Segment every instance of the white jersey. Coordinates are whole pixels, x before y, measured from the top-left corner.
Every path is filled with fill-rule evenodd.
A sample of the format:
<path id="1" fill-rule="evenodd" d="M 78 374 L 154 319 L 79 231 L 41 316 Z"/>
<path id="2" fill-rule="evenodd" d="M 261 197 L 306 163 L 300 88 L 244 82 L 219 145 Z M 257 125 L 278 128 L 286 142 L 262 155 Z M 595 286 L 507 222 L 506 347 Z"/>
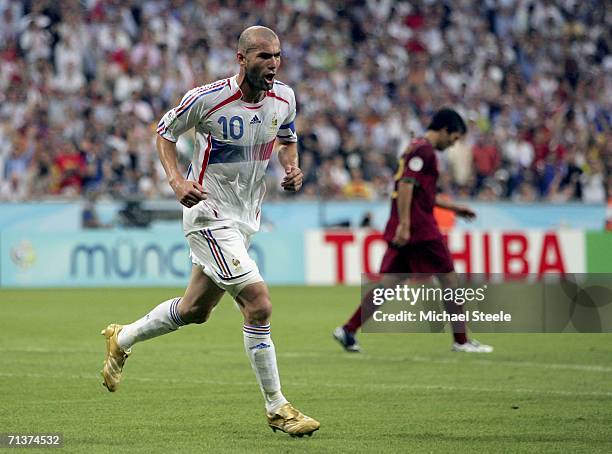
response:
<path id="1" fill-rule="evenodd" d="M 179 136 L 191 128 L 195 128 L 195 148 L 187 179 L 199 182 L 208 194 L 208 199 L 190 208 L 183 207 L 183 225 L 185 234 L 207 227 L 229 225 L 237 227 L 246 233 L 251 234 L 259 230 L 261 205 L 265 194 L 265 173 L 277 138 L 282 142 L 297 142 L 295 129 L 296 103 L 293 89 L 276 80 L 272 90 L 267 91 L 263 100 L 255 104 L 245 102 L 241 99 L 242 93 L 234 77 L 192 89 L 183 98 L 179 106 L 167 112 L 158 125 L 157 134 L 175 143 Z"/>

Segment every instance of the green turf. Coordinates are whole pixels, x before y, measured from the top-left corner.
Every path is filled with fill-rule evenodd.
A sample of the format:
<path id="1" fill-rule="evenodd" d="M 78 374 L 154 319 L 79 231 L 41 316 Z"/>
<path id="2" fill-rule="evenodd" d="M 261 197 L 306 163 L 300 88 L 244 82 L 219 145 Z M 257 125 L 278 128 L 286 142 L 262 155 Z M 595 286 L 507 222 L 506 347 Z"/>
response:
<path id="1" fill-rule="evenodd" d="M 295 439 L 269 430 L 265 424 L 260 393 L 242 347 L 241 316 L 229 299 L 224 299 L 206 326 L 189 326 L 175 333 L 137 345 L 127 365 L 121 390 L 111 395 L 100 384 L 99 371 L 103 356 L 103 339 L 98 333 L 109 321 L 130 322 L 162 300 L 180 294 L 177 289 L 117 289 L 0 291 L 0 432 L 63 432 L 65 440 L 64 452 L 380 452 L 612 452 L 612 335 L 543 335 L 481 334 L 478 339 L 496 346 L 493 355 L 481 356 L 450 353 L 448 334 L 364 334 L 360 339 L 367 354 L 344 354 L 332 340 L 329 332 L 349 315 L 359 294 L 357 288 L 273 288 L 274 314 L 272 324 L 284 392 L 298 408 L 322 421 L 322 429 L 311 438 Z"/>

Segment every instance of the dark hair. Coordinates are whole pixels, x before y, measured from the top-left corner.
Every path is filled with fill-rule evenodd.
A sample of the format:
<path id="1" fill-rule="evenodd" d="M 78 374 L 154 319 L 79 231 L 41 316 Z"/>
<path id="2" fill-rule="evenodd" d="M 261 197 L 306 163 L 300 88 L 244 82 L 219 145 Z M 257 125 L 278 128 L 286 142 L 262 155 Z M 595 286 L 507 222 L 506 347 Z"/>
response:
<path id="1" fill-rule="evenodd" d="M 448 133 L 458 132 L 463 135 L 468 130 L 462 116 L 452 109 L 444 108 L 437 111 L 434 115 L 427 129 L 435 131 L 446 129 Z"/>

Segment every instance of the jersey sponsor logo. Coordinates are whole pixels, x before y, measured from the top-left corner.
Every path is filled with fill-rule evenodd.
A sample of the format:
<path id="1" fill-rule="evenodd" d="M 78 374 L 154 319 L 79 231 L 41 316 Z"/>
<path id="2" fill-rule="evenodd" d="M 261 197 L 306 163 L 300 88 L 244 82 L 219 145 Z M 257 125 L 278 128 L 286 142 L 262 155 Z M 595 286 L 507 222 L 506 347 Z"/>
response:
<path id="1" fill-rule="evenodd" d="M 233 258 L 231 262 L 232 262 L 232 264 L 236 270 L 240 267 L 240 262 L 237 258 Z"/>
<path id="2" fill-rule="evenodd" d="M 254 115 L 250 122 L 251 125 L 257 124 L 261 124 L 261 121 L 257 115 Z"/>
<path id="3" fill-rule="evenodd" d="M 424 162 L 422 158 L 417 156 L 412 158 L 408 161 L 408 165 L 409 169 L 415 172 L 419 172 L 423 168 Z"/>

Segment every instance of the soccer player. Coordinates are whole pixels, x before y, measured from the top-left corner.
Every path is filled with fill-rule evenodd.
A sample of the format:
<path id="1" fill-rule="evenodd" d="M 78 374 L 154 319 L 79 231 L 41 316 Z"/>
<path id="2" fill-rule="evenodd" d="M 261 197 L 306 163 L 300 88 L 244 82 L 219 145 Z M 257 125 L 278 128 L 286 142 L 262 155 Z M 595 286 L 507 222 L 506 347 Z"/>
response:
<path id="1" fill-rule="evenodd" d="M 424 137 L 415 139 L 400 159 L 398 171 L 395 176 L 395 190 L 392 196 L 391 213 L 384 232 L 384 238 L 389 245 L 382 261 L 380 272 L 383 276 L 382 286 L 390 287 L 399 282 L 398 276 L 390 274 L 419 273 L 436 276 L 444 288 L 456 288 L 458 284 L 451 256 L 433 215 L 434 206 L 454 211 L 459 216 L 472 220 L 477 215 L 470 208 L 443 200 L 436 196 L 436 185 L 438 176 L 436 150 L 443 151 L 455 143 L 466 131 L 466 126 L 462 118 L 456 111 L 449 109 L 440 109 L 433 117 Z M 365 321 L 371 317 L 376 308 L 372 301 L 372 292 L 364 296 L 360 305 L 345 325 L 334 330 L 333 337 L 349 352 L 360 352 L 360 347 L 356 339 L 356 333 Z M 466 352 L 492 352 L 492 347 L 467 338 L 465 323 L 456 322 L 452 323 L 454 342 L 451 350 Z M 461 312 L 461 307 L 451 302 L 445 302 L 447 312 L 454 313 Z"/>
<path id="2" fill-rule="evenodd" d="M 320 427 L 319 422 L 303 414 L 291 405 L 282 394 L 274 346 L 271 337 L 270 319 L 272 307 L 268 289 L 260 274 L 256 263 L 249 257 L 247 250 L 251 236 L 259 230 L 261 206 L 265 190 L 264 178 L 275 141 L 279 140 L 278 157 L 286 172 L 281 185 L 286 191 L 299 191 L 304 177 L 298 165 L 297 138 L 295 129 L 296 103 L 293 89 L 275 79 L 280 64 L 281 52 L 279 39 L 271 29 L 255 25 L 243 31 L 239 38 L 237 56 L 240 69 L 238 75 L 190 90 L 178 105 L 165 114 L 158 125 L 157 149 L 170 185 L 183 207 L 183 227 L 193 263 L 191 277 L 184 295 L 163 302 L 142 318 L 128 325 L 111 324 L 101 332 L 106 338 L 107 352 L 102 372 L 105 387 L 112 392 L 116 391 L 121 379 L 123 366 L 135 343 L 175 331 L 184 325 L 206 323 L 212 310 L 226 291 L 236 300 L 244 317 L 243 336 L 245 349 L 263 394 L 268 422 L 273 431 L 280 430 L 294 436 L 310 435 Z M 178 136 L 195 127 L 196 145 L 193 158 L 186 177 L 178 171 L 176 144 Z"/>

